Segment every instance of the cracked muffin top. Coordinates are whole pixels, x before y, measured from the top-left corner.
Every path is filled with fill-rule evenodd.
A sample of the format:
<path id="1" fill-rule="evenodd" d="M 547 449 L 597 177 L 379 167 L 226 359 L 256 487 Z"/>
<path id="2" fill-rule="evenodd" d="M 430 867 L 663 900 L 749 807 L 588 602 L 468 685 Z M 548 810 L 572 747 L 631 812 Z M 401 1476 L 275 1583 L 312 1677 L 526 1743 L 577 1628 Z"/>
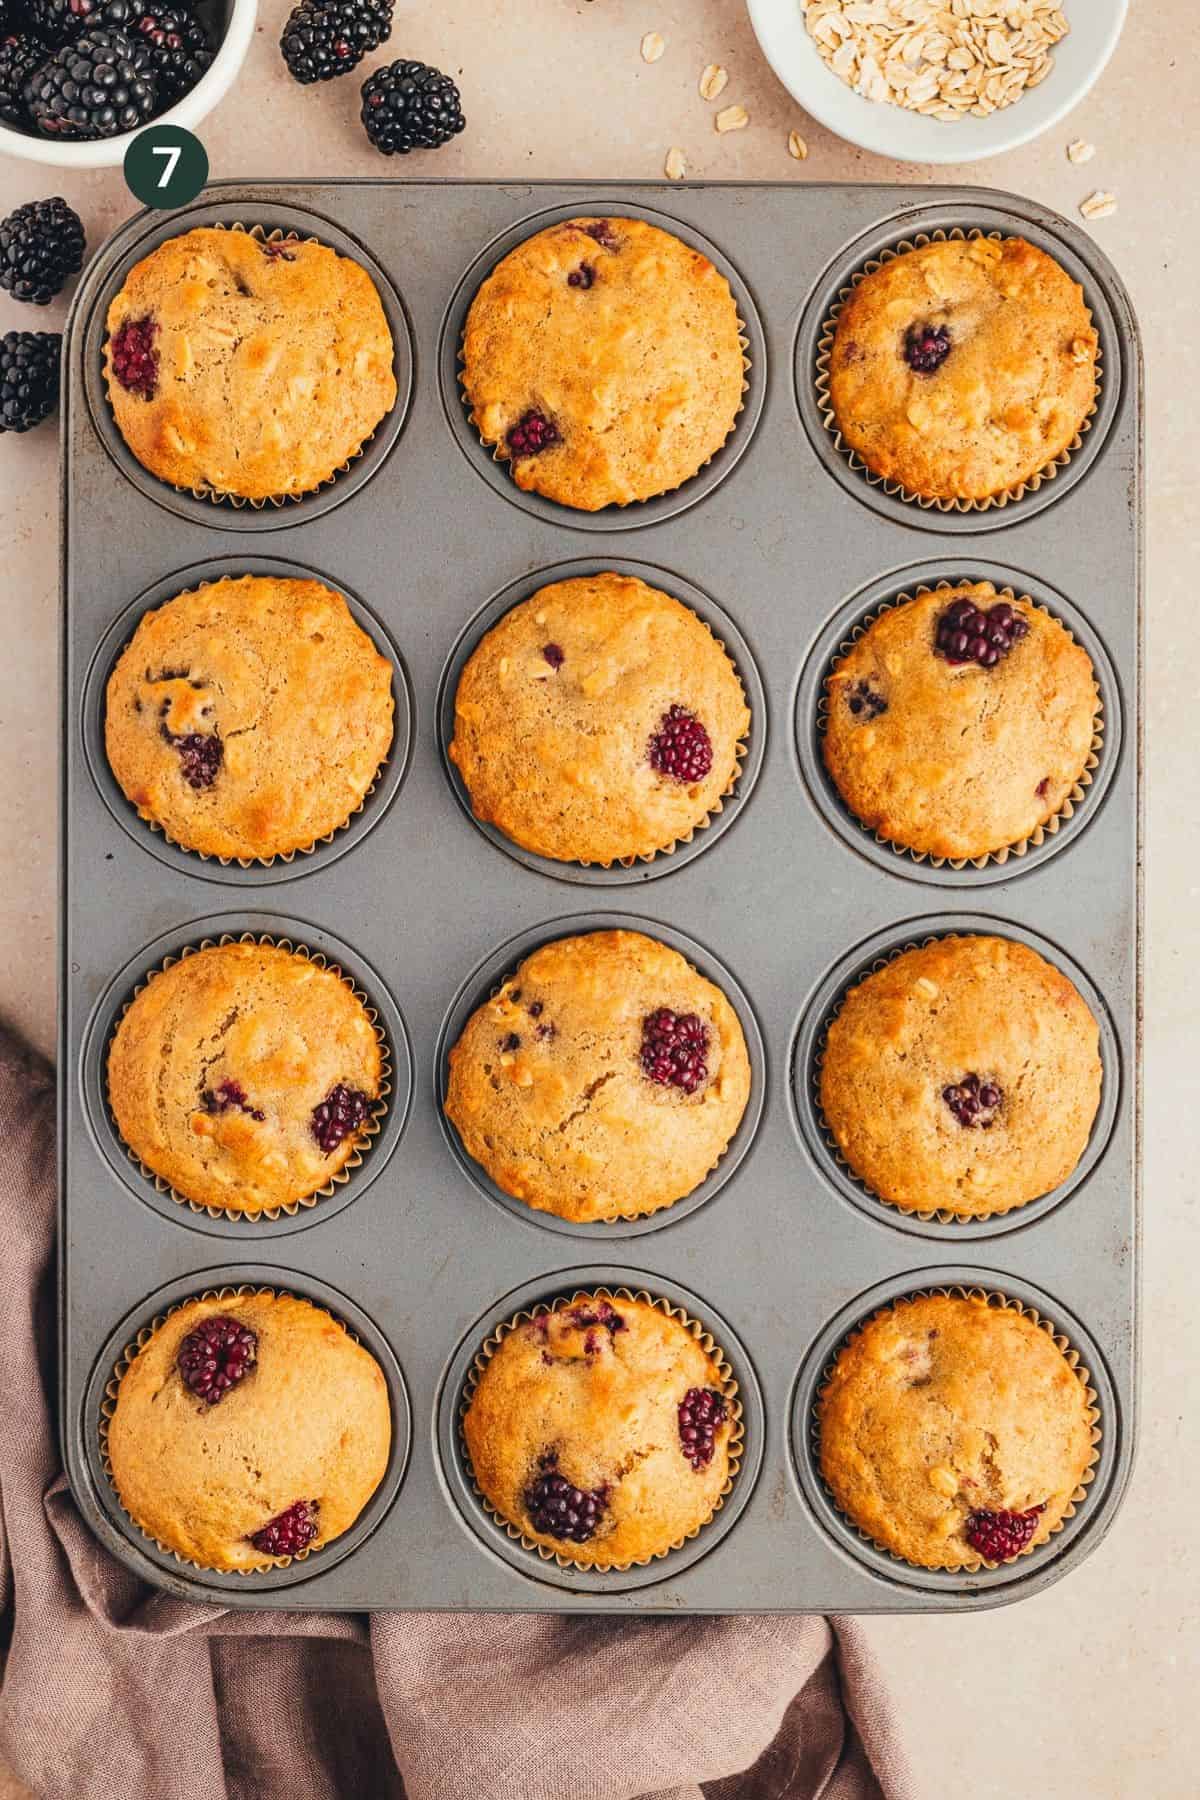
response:
<path id="1" fill-rule="evenodd" d="M 323 245 L 292 238 L 265 242 L 246 232 L 201 227 L 161 244 L 133 268 L 109 308 L 103 370 L 116 424 L 134 456 L 154 475 L 177 487 L 263 500 L 311 491 L 329 479 L 355 455 L 396 401 L 392 336 L 376 289 L 365 269 Z"/>
<path id="2" fill-rule="evenodd" d="M 731 1411 L 717 1363 L 684 1321 L 642 1300 L 584 1294 L 523 1322 L 505 1335 L 485 1364 L 464 1419 L 464 1434 L 475 1481 L 496 1511 L 533 1541 L 578 1563 L 602 1569 L 660 1555 L 696 1532 L 713 1515 L 730 1474 Z"/>
<path id="3" fill-rule="evenodd" d="M 1048 1331 L 1027 1314 L 974 1297 L 935 1294 L 902 1301 L 868 1322 L 841 1351 L 818 1403 L 821 1472 L 840 1509 L 875 1543 L 920 1567 L 953 1569 L 1005 1562 L 1049 1538 L 1070 1507 L 1093 1457 L 1091 1408 L 1085 1383 Z"/>
<path id="4" fill-rule="evenodd" d="M 926 499 L 982 500 L 1017 488 L 1070 447 L 1094 404 L 1099 340 L 1080 286 L 1048 254 L 1023 239 L 934 242 L 898 255 L 862 277 L 841 306 L 829 361 L 829 397 L 840 434 L 872 472 Z"/>
<path id="5" fill-rule="evenodd" d="M 841 660 L 828 679 L 826 727 L 821 741 L 825 765 L 850 812 L 885 839 L 917 852 L 954 860 L 985 856 L 1025 839 L 1059 813 L 1089 762 L 1099 701 L 1090 657 L 1063 626 L 1025 599 L 1001 599 L 989 581 L 924 594 L 878 615 Z"/>
<path id="6" fill-rule="evenodd" d="M 640 933 L 616 930 L 563 938 L 534 951 L 473 1015 L 450 1054 L 446 1112 L 466 1149 L 505 1193 L 565 1219 L 585 1221 L 651 1214 L 691 1193 L 717 1164 L 737 1130 L 750 1093 L 750 1064 L 741 1025 L 725 994 L 694 970 L 679 953 Z"/>
<path id="7" fill-rule="evenodd" d="M 342 825 L 362 802 L 392 744 L 392 667 L 354 620 L 344 599 L 317 581 L 248 576 L 218 581 L 182 594 L 144 616 L 114 669 L 107 686 L 106 747 L 111 768 L 126 798 L 181 846 L 224 858 L 263 858 L 307 848 Z"/>
<path id="8" fill-rule="evenodd" d="M 980 1217 L 1011 1210 L 1051 1191 L 1067 1179 L 1085 1151 L 1100 1099 L 1102 1072 L 1097 1021 L 1069 978 L 1025 944 L 1002 937 L 949 937 L 903 952 L 850 989 L 830 1027 L 820 1073 L 821 1110 L 843 1158 L 874 1194 L 908 1211 L 946 1211 Z"/>
<path id="9" fill-rule="evenodd" d="M 122 1504 L 140 1527 L 165 1547 L 211 1570 L 252 1570 L 332 1541 L 351 1527 L 386 1473 L 392 1430 L 387 1383 L 376 1361 L 326 1311 L 293 1296 L 256 1292 L 186 1302 L 161 1324 L 130 1363 L 121 1380 L 107 1439 L 113 1479 Z"/>
<path id="10" fill-rule="evenodd" d="M 463 669 L 456 696 L 454 737 L 449 754 L 461 774 L 477 817 L 495 825 L 517 844 L 550 858 L 608 864 L 651 855 L 689 837 L 716 810 L 738 775 L 739 748 L 751 724 L 741 684 L 729 655 L 704 623 L 682 603 L 634 578 L 604 572 L 551 584 L 511 610 L 485 636 Z"/>
<path id="11" fill-rule="evenodd" d="M 675 489 L 707 463 L 731 433 L 742 404 L 745 364 L 736 304 L 723 274 L 700 252 L 646 221 L 623 218 L 578 218 L 547 227 L 507 254 L 481 286 L 470 307 L 464 334 L 462 381 L 479 435 L 509 466 L 518 486 L 588 512 L 647 498 Z"/>
<path id="12" fill-rule="evenodd" d="M 383 1066 L 380 1044 L 366 1009 L 346 980 L 295 951 L 250 941 L 199 949 L 153 975 L 130 1004 L 114 1034 L 108 1057 L 108 1095 L 120 1136 L 142 1163 L 185 1198 L 199 1205 L 246 1212 L 279 1207 L 305 1199 L 329 1182 L 359 1146 L 377 1107 Z"/>

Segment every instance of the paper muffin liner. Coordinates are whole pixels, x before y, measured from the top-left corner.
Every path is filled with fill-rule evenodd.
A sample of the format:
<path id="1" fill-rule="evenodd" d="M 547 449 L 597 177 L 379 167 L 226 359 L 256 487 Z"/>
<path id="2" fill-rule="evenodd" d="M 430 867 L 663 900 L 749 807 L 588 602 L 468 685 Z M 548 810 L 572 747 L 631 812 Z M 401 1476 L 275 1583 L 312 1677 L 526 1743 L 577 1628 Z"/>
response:
<path id="1" fill-rule="evenodd" d="M 875 473 L 841 435 L 829 391 L 829 364 L 836 328 L 843 304 L 862 279 L 896 258 L 934 242 L 964 242 L 988 238 L 998 243 L 1013 240 L 1002 232 L 956 227 L 919 233 L 882 249 L 851 274 L 821 325 L 817 346 L 815 396 L 820 417 L 836 448 L 854 472 L 889 496 L 926 509 L 949 513 L 984 512 L 1037 492 L 1043 483 L 1053 480 L 1079 450 L 1097 412 L 1103 383 L 1102 345 L 1098 343 L 1095 364 L 1096 384 L 1090 408 L 1069 446 L 1020 483 L 995 495 L 975 499 L 930 497 L 907 489 L 902 484 Z M 1089 308 L 1088 321 L 1095 323 Z"/>
<path id="2" fill-rule="evenodd" d="M 124 1003 L 105 1044 L 104 1093 L 111 1125 L 129 1160 L 156 1191 L 195 1214 L 215 1219 L 255 1223 L 265 1218 L 273 1222 L 282 1216 L 295 1217 L 301 1209 L 310 1209 L 348 1183 L 383 1124 L 389 1108 L 393 1069 L 390 1043 L 369 997 L 338 964 L 301 942 L 264 933 L 245 932 L 204 939 L 164 958 L 158 966 L 150 970 Z M 160 974 L 199 951 L 235 943 L 251 943 L 287 950 L 336 975 L 361 1004 L 374 1032 L 381 1054 L 379 1088 L 370 1117 L 358 1132 L 356 1146 L 343 1164 L 319 1187 L 310 1194 L 279 1206 L 245 1209 L 209 1205 L 192 1200 L 151 1169 L 125 1141 L 118 1126 L 109 1088 L 109 1066 L 112 1043 L 133 1002 Z"/>
<path id="3" fill-rule="evenodd" d="M 705 1172 L 695 1186 L 675 1200 L 649 1210 L 645 1210 L 616 1214 L 607 1217 L 581 1221 L 565 1221 L 574 1223 L 595 1224 L 616 1228 L 621 1225 L 636 1224 L 664 1213 L 669 1213 L 673 1207 L 685 1200 L 707 1181 L 720 1165 L 729 1149 L 745 1115 L 745 1108 L 721 1153 Z M 515 969 L 491 989 L 486 1002 L 481 1002 L 480 1006 L 493 1003 L 500 997 L 516 982 L 519 970 Z M 532 1216 L 535 1221 L 543 1214 L 549 1217 L 566 1219 L 565 1215 L 554 1213 L 551 1209 L 534 1207 L 514 1195 L 507 1195 L 510 1199 L 518 1200 Z M 507 1194 L 484 1167 L 468 1151 L 453 1121 L 446 1115 L 464 1152 L 472 1162 L 476 1164 L 501 1192 Z M 685 956 L 684 960 L 692 973 L 699 975 L 699 972 Z M 740 1017 L 734 1008 L 740 1030 L 744 1031 Z M 480 1008 L 475 1006 L 468 1017 L 468 1022 Z M 524 961 L 536 952 L 532 950 L 525 952 Z M 728 1003 L 732 1007 L 732 1002 L 725 996 Z M 459 1039 L 464 1034 L 460 1030 Z M 712 986 L 720 985 L 713 981 Z M 463 1032 L 467 1028 L 464 1023 Z M 709 980 L 708 976 L 701 979 Z"/>
<path id="4" fill-rule="evenodd" d="M 337 467 L 331 474 L 309 488 L 263 498 L 252 498 L 208 486 L 186 487 L 163 480 L 163 485 L 178 493 L 218 505 L 227 505 L 238 510 L 261 511 L 269 507 L 282 509 L 334 484 L 339 477 L 347 473 L 376 435 L 381 419 L 348 459 Z M 241 232 L 267 244 L 291 242 L 321 243 L 315 234 L 302 238 L 296 231 L 277 228 L 267 231 L 259 224 L 247 225 L 240 220 L 226 224 L 219 220 L 211 229 Z M 108 375 L 105 379 L 106 396 L 112 412 Z M 113 421 L 122 442 L 126 442 L 113 413 Z M 107 350 L 109 338 L 106 326 L 103 347 Z M 396 347 L 393 339 L 393 360 Z"/>
<path id="5" fill-rule="evenodd" d="M 831 1506 L 862 1542 L 904 1568 L 930 1569 L 930 1565 L 914 1562 L 889 1549 L 859 1527 L 853 1518 L 839 1505 L 822 1472 L 820 1461 L 820 1405 L 840 1356 L 870 1323 L 915 1301 L 934 1296 L 981 1299 L 994 1309 L 1014 1311 L 1030 1319 L 1050 1337 L 1078 1378 L 1085 1394 L 1091 1438 L 1091 1458 L 1060 1519 L 1052 1526 L 1047 1538 L 1026 1545 L 1016 1556 L 998 1564 L 977 1555 L 967 1562 L 937 1564 L 935 1568 L 965 1577 L 1010 1566 L 1017 1561 L 1045 1550 L 1077 1511 L 1095 1477 L 1103 1434 L 1098 1396 L 1091 1382 L 1091 1375 L 1069 1338 L 1057 1330 L 1053 1322 L 1031 1305 L 1026 1304 L 999 1290 L 953 1284 L 924 1286 L 879 1307 L 846 1334 L 823 1367 L 808 1423 L 811 1457 L 817 1479 Z"/>
<path id="6" fill-rule="evenodd" d="M 370 783 L 357 804 L 336 827 L 307 844 L 288 851 L 253 857 L 230 857 L 202 851 L 181 842 L 170 834 L 162 823 L 148 816 L 120 790 L 127 803 L 132 806 L 142 824 L 168 844 L 203 862 L 211 862 L 222 868 L 237 867 L 242 870 L 253 868 L 270 868 L 278 864 L 289 865 L 299 857 L 308 857 L 332 843 L 362 812 L 367 802 L 375 792 L 389 765 L 392 746 L 395 740 L 395 708 L 393 695 L 393 733 L 388 752 L 380 762 Z M 249 578 L 244 575 L 240 577 L 223 576 L 197 582 L 194 587 L 183 590 L 172 598 L 200 591 L 222 580 Z M 132 643 L 132 638 L 122 646 L 115 657 L 104 685 L 105 715 L 107 720 L 107 697 L 108 683 L 115 668 Z M 378 653 L 382 654 L 372 635 L 355 619 L 354 622 L 367 636 Z M 329 592 L 337 594 L 344 601 L 345 597 L 340 590 L 322 582 Z M 396 672 L 388 659 L 392 668 L 393 686 Z"/>
<path id="7" fill-rule="evenodd" d="M 593 1574 L 625 1573 L 660 1560 L 696 1538 L 717 1515 L 734 1488 L 740 1470 L 745 1436 L 744 1418 L 739 1386 L 723 1349 L 704 1324 L 667 1300 L 642 1289 L 596 1285 L 522 1310 L 493 1328 L 480 1347 L 465 1378 L 458 1406 L 458 1440 L 461 1459 L 475 1496 L 494 1525 L 520 1546 L 560 1569 Z M 631 1560 L 602 1564 L 582 1562 L 539 1543 L 508 1518 L 484 1494 L 475 1477 L 465 1439 L 465 1420 L 484 1369 L 503 1340 L 518 1328 L 540 1316 L 556 1313 L 592 1297 L 611 1302 L 622 1300 L 645 1303 L 683 1324 L 715 1363 L 721 1391 L 728 1405 L 731 1428 L 728 1450 L 729 1468 L 727 1478 L 708 1518 L 661 1550 Z"/>
<path id="8" fill-rule="evenodd" d="M 1039 848 L 1048 836 L 1054 836 L 1072 817 L 1092 784 L 1104 745 L 1105 720 L 1103 703 L 1093 670 L 1095 705 L 1092 742 L 1086 763 L 1058 811 L 1024 837 L 978 857 L 950 858 L 919 851 L 877 832 L 856 817 L 822 760 L 822 767 L 847 815 L 878 843 L 916 864 L 959 871 L 968 867 L 979 870 L 991 865 L 1003 867 L 1011 856 L 1020 860 L 1031 848 Z M 828 720 L 828 696 L 832 677 L 842 661 L 882 615 L 932 593 L 950 593 L 965 583 L 941 579 L 931 587 L 923 583 L 895 596 L 856 622 L 848 637 L 841 641 L 822 679 L 815 730 L 823 737 Z M 995 590 L 996 600 L 1026 604 L 1058 624 L 1072 642 L 1077 641 L 1072 630 L 1045 605 L 1007 585 Z"/>
<path id="9" fill-rule="evenodd" d="M 224 1301 L 249 1293 L 274 1298 L 287 1296 L 303 1299 L 341 1328 L 356 1344 L 360 1341 L 344 1322 L 318 1303 L 287 1291 L 254 1282 L 206 1289 L 177 1302 L 151 1320 L 123 1350 L 105 1386 L 98 1421 L 99 1452 L 102 1469 L 121 1511 L 144 1540 L 181 1567 L 193 1568 L 204 1574 L 233 1574 L 244 1577 L 266 1574 L 319 1554 L 327 1546 L 323 1543 L 311 1545 L 291 1556 L 267 1559 L 263 1563 L 233 1570 L 219 1570 L 183 1555 L 149 1533 L 126 1507 L 117 1487 L 112 1468 L 108 1439 L 110 1422 L 115 1412 L 121 1380 L 136 1357 L 168 1320 L 184 1306 L 195 1300 Z"/>
<path id="10" fill-rule="evenodd" d="M 824 1143 L 838 1165 L 862 1192 L 879 1205 L 924 1223 L 970 1226 L 1017 1213 L 1045 1196 L 1039 1196 L 982 1212 L 973 1212 L 951 1208 L 923 1209 L 883 1197 L 854 1169 L 843 1154 L 825 1116 L 821 1100 L 821 1076 L 830 1030 L 850 991 L 906 953 L 938 942 L 978 935 L 970 932 L 947 931 L 932 933 L 904 943 L 875 958 L 868 969 L 857 974 L 843 987 L 832 1010 L 823 1021 L 815 1047 L 809 1076 L 814 1112 Z"/>

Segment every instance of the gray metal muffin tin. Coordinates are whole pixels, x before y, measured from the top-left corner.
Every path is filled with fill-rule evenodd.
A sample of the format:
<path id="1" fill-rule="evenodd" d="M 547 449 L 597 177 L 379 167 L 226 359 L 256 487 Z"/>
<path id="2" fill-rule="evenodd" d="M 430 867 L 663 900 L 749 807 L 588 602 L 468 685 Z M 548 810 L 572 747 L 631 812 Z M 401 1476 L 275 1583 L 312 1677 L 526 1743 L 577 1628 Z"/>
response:
<path id="1" fill-rule="evenodd" d="M 1110 1526 L 1129 1475 L 1136 1421 L 1140 863 L 1141 357 L 1128 297 L 1106 259 L 1075 226 L 1027 200 L 976 188 L 395 182 L 219 185 L 182 213 L 139 215 L 110 239 L 81 282 L 64 355 L 62 957 L 60 1040 L 61 1420 L 65 1462 L 81 1511 L 103 1544 L 149 1581 L 177 1594 L 247 1606 L 645 1612 L 965 1610 L 1043 1589 L 1089 1552 Z M 467 1013 L 533 943 L 618 919 L 659 934 L 722 984 L 742 1015 L 754 1065 L 754 1099 L 738 1139 L 698 1196 L 634 1226 L 569 1226 L 505 1198 L 468 1159 L 440 1115 L 445 1050 Z M 456 672 L 487 622 L 555 575 L 616 567 L 643 574 L 708 617 L 739 663 L 755 715 L 745 774 L 717 823 L 675 854 L 615 872 L 549 865 L 475 825 L 444 753 Z M 402 742 L 361 815 L 326 848 L 265 870 L 199 860 L 144 827 L 116 789 L 103 759 L 103 683 L 141 611 L 201 579 L 293 568 L 340 587 L 394 662 Z M 573 213 L 646 215 L 707 250 L 733 282 L 751 356 L 745 408 L 731 441 L 694 480 L 665 498 L 589 517 L 520 493 L 471 432 L 455 381 L 458 330 L 478 281 L 519 238 Z M 1063 1192 L 999 1220 L 948 1224 L 908 1218 L 869 1196 L 832 1157 L 812 1101 L 811 1060 L 820 1025 L 848 980 L 888 949 L 948 930 L 979 928 L 1031 941 L 1079 981 L 1102 1024 L 1106 1096 L 1084 1164 Z M 237 221 L 308 232 L 364 261 L 378 280 L 396 340 L 401 402 L 350 471 L 302 502 L 253 511 L 175 493 L 140 470 L 113 429 L 99 376 L 104 310 L 134 259 L 191 224 Z M 397 1440 L 386 1483 L 347 1539 L 264 1577 L 209 1576 L 162 1554 L 123 1516 L 99 1461 L 98 1403 L 120 1351 L 151 1318 L 190 1293 L 238 1281 L 264 1282 L 321 1300 L 381 1356 L 391 1388 Z M 963 574 L 1010 582 L 1064 616 L 1093 655 L 1108 723 L 1098 776 L 1073 820 L 1039 850 L 981 870 L 933 869 L 879 846 L 844 813 L 821 772 L 813 717 L 821 677 L 846 625 L 918 581 Z M 1097 1390 L 1103 1433 L 1095 1481 L 1068 1527 L 1034 1555 L 976 1577 L 918 1572 L 866 1544 L 835 1511 L 814 1467 L 809 1417 L 821 1371 L 846 1331 L 890 1297 L 961 1282 L 1032 1304 L 1079 1348 Z M 103 1061 L 110 1032 L 136 980 L 176 947 L 244 929 L 287 936 L 340 960 L 379 1005 L 397 1072 L 393 1109 L 360 1168 L 333 1198 L 273 1223 L 211 1219 L 158 1192 L 126 1156 L 104 1107 Z M 726 1508 L 687 1548 L 627 1574 L 579 1575 L 516 1546 L 486 1516 L 460 1462 L 456 1412 L 463 1373 L 488 1329 L 529 1303 L 601 1281 L 664 1294 L 710 1326 L 738 1375 L 747 1405 L 747 1457 Z M 840 285 L 881 246 L 953 226 L 1018 233 L 1046 246 L 1082 280 L 1102 335 L 1105 385 L 1093 425 L 1068 468 L 1028 498 L 991 512 L 946 515 L 889 499 L 845 464 L 822 425 L 811 382 L 817 334 Z"/>

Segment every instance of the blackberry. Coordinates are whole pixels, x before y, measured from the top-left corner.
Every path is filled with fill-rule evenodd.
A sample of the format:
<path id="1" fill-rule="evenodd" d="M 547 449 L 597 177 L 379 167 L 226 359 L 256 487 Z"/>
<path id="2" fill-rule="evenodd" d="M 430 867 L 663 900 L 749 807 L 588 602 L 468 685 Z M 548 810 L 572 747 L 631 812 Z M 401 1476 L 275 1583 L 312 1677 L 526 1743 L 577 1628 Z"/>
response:
<path id="1" fill-rule="evenodd" d="M 148 315 L 140 320 L 128 321 L 120 327 L 110 346 L 111 365 L 114 377 L 127 391 L 139 394 L 146 400 L 152 399 L 156 390 L 159 355 L 153 344 L 158 332 L 158 322 Z"/>
<path id="2" fill-rule="evenodd" d="M 59 389 L 62 339 L 60 334 L 11 331 L 0 338 L 0 434 L 10 431 L 22 433 L 42 422 L 56 407 Z"/>
<path id="3" fill-rule="evenodd" d="M 102 0 L 24 0 L 26 19 L 33 33 L 52 49 L 57 49 L 79 37 L 94 19 L 102 4 Z"/>
<path id="4" fill-rule="evenodd" d="M 366 53 L 375 49 L 391 34 L 393 11 L 392 0 L 304 0 L 288 15 L 280 40 L 280 51 L 292 77 L 302 85 L 331 79 L 354 70 Z"/>
<path id="5" fill-rule="evenodd" d="M 692 785 L 704 779 L 711 771 L 713 760 L 712 744 L 705 727 L 690 710 L 676 703 L 663 715 L 657 732 L 650 738 L 647 754 L 652 767 L 659 773 L 683 784 Z"/>
<path id="6" fill-rule="evenodd" d="M 212 62 L 216 51 L 202 22 L 184 6 L 163 4 L 161 0 L 105 0 L 99 20 L 105 29 L 123 32 L 132 41 L 145 47 L 157 83 L 159 110 L 174 103 L 197 84 Z"/>
<path id="7" fill-rule="evenodd" d="M 1025 1512 L 978 1510 L 972 1512 L 967 1520 L 965 1533 L 969 1544 L 988 1562 L 1001 1563 L 1012 1559 L 1021 1553 L 1035 1534 L 1044 1505 L 1039 1505 Z"/>
<path id="8" fill-rule="evenodd" d="M 532 456 L 561 442 L 561 434 L 555 424 L 538 411 L 530 409 L 509 429 L 506 440 L 511 456 L 516 457 Z"/>
<path id="9" fill-rule="evenodd" d="M 460 92 L 452 79 L 431 66 L 413 60 L 399 60 L 372 73 L 363 84 L 361 118 L 370 141 L 383 155 L 405 154 L 414 149 L 436 149 L 465 128 Z"/>
<path id="10" fill-rule="evenodd" d="M 710 1463 L 714 1454 L 716 1429 L 727 1417 L 727 1404 L 724 1396 L 714 1388 L 690 1388 L 677 1408 L 679 1437 L 682 1453 L 693 1469 L 699 1472 Z"/>
<path id="11" fill-rule="evenodd" d="M 52 52 L 42 43 L 31 36 L 10 36 L 0 42 L 0 120 L 27 130 L 31 124 L 25 93 L 26 86 L 48 60 Z"/>
<path id="12" fill-rule="evenodd" d="M 62 49 L 32 78 L 26 93 L 37 132 L 46 137 L 74 141 L 103 139 L 138 129 L 152 117 L 158 105 L 158 86 L 146 49 L 122 32 L 96 27 Z"/>
<path id="13" fill-rule="evenodd" d="M 600 1525 L 608 1489 L 582 1490 L 575 1487 L 557 1470 L 557 1453 L 550 1451 L 539 1459 L 540 1472 L 525 1491 L 524 1503 L 534 1531 L 564 1541 L 583 1543 L 593 1536 Z"/>
<path id="14" fill-rule="evenodd" d="M 678 1087 L 686 1094 L 693 1094 L 708 1078 L 706 1058 L 709 1045 L 709 1029 L 695 1013 L 679 1014 L 663 1006 L 644 1018 L 640 1058 L 641 1066 L 646 1075 L 657 1084 Z"/>
<path id="15" fill-rule="evenodd" d="M 223 742 L 218 733 L 205 734 L 195 733 L 176 735 L 162 726 L 162 737 L 179 753 L 182 778 L 193 790 L 202 791 L 211 787 L 217 778 L 223 759 Z"/>
<path id="16" fill-rule="evenodd" d="M 60 292 L 68 278 L 81 269 L 86 237 L 79 217 L 61 196 L 20 206 L 0 223 L 0 287 L 8 290 L 17 300 L 44 306 Z"/>
<path id="17" fill-rule="evenodd" d="M 976 663 L 985 668 L 996 666 L 1028 631 L 1027 621 L 1006 601 L 999 601 L 986 610 L 967 597 L 961 597 L 952 603 L 938 619 L 935 636 L 935 651 L 952 664 Z"/>
<path id="18" fill-rule="evenodd" d="M 252 1535 L 249 1540 L 262 1554 L 272 1557 L 294 1556 L 309 1546 L 316 1537 L 318 1528 L 316 1514 L 319 1509 L 317 1501 L 298 1500 Z"/>
<path id="19" fill-rule="evenodd" d="M 928 374 L 935 372 L 945 360 L 952 348 L 948 327 L 923 325 L 911 327 L 905 338 L 905 359 L 915 373 Z"/>
<path id="20" fill-rule="evenodd" d="M 311 1128 L 319 1148 L 327 1155 L 333 1152 L 348 1135 L 359 1132 L 371 1115 L 372 1099 L 366 1093 L 339 1083 L 334 1086 L 326 1098 L 312 1111 Z"/>
<path id="21" fill-rule="evenodd" d="M 249 1372 L 256 1361 L 257 1335 L 248 1327 L 228 1315 L 214 1315 L 203 1320 L 198 1327 L 184 1338 L 177 1354 L 177 1368 L 186 1387 L 207 1405 L 217 1405 Z"/>
<path id="22" fill-rule="evenodd" d="M 265 1121 L 265 1114 L 251 1105 L 243 1087 L 236 1080 L 226 1079 L 215 1088 L 204 1088 L 201 1094 L 201 1105 L 204 1111 L 212 1115 L 220 1115 L 234 1108 L 259 1122 Z"/>

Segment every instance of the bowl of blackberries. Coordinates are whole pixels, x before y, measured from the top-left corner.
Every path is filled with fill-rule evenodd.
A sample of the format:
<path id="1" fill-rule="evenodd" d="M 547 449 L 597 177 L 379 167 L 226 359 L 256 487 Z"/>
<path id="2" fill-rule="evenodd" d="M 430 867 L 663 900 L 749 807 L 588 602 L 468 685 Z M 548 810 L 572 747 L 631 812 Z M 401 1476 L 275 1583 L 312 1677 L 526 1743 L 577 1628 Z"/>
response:
<path id="1" fill-rule="evenodd" d="M 0 0 L 0 152 L 60 166 L 93 167 L 120 165 L 131 138 L 150 122 L 163 120 L 193 129 L 227 92 L 244 59 L 254 31 L 258 0 Z"/>

